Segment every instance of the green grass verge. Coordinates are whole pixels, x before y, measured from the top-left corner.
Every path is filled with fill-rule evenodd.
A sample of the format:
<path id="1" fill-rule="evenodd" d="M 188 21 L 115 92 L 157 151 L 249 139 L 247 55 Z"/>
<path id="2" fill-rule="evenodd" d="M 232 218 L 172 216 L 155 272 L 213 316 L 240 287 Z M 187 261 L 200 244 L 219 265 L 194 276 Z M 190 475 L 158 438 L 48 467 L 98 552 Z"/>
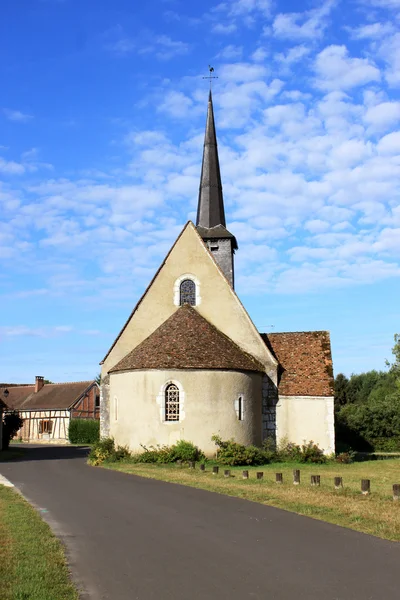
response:
<path id="1" fill-rule="evenodd" d="M 62 545 L 36 511 L 17 493 L 12 489 L 0 485 L 0 594 L 1 600 L 78 600 L 78 593 L 70 578 Z"/>
<path id="2" fill-rule="evenodd" d="M 213 475 L 211 466 L 207 464 L 205 472 L 201 472 L 198 467 L 194 470 L 174 465 L 157 465 L 122 463 L 104 463 L 103 467 L 141 476 L 186 485 L 241 498 L 280 508 L 394 541 L 400 541 L 400 502 L 394 502 L 392 498 L 392 484 L 400 482 L 400 459 L 392 459 L 383 461 L 371 461 L 342 465 L 335 463 L 323 465 L 276 463 L 259 467 L 226 467 L 220 466 L 219 475 Z M 360 489 L 361 479 L 371 479 L 371 495 L 362 496 Z M 292 469 L 301 469 L 301 484 L 295 487 L 292 482 Z M 310 487 L 310 475 L 321 475 L 321 487 Z M 344 487 L 337 492 L 334 488 L 333 479 L 336 475 L 342 477 Z M 275 484 L 275 472 L 283 472 L 284 485 Z M 241 472 L 245 469 L 249 470 L 249 480 L 243 480 Z M 256 478 L 256 471 L 264 471 L 264 479 L 259 481 Z M 225 478 L 223 473 L 224 469 L 231 469 L 231 477 Z"/>

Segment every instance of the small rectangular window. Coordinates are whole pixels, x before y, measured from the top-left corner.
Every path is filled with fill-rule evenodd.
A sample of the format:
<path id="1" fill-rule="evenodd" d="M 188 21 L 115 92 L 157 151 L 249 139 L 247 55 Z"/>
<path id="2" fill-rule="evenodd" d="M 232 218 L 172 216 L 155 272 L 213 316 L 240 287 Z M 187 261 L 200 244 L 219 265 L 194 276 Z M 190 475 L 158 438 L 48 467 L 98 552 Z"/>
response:
<path id="1" fill-rule="evenodd" d="M 98 395 L 96 395 L 95 400 L 95 408 L 99 408 L 100 406 L 100 396 Z"/>
<path id="2" fill-rule="evenodd" d="M 237 418 L 240 422 L 244 420 L 244 397 L 242 393 L 241 395 L 239 395 L 235 401 L 235 410 Z"/>
<path id="3" fill-rule="evenodd" d="M 116 397 L 114 397 L 114 416 L 115 420 L 118 420 L 118 398 Z"/>
<path id="4" fill-rule="evenodd" d="M 40 421 L 39 422 L 39 434 L 50 434 L 52 433 L 53 423 L 51 420 L 42 420 Z"/>

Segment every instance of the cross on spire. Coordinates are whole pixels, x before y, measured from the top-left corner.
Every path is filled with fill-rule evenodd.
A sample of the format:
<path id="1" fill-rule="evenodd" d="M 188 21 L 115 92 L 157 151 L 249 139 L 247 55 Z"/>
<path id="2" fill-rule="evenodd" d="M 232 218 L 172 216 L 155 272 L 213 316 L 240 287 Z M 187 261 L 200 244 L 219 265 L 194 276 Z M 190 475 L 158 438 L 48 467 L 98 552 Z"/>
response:
<path id="1" fill-rule="evenodd" d="M 208 79 L 210 83 L 210 92 L 211 90 L 212 84 L 212 80 L 217 78 L 219 77 L 211 74 L 214 72 L 214 67 L 213 67 L 209 65 L 208 67 L 209 69 L 209 75 L 207 76 L 203 76 L 203 79 Z"/>

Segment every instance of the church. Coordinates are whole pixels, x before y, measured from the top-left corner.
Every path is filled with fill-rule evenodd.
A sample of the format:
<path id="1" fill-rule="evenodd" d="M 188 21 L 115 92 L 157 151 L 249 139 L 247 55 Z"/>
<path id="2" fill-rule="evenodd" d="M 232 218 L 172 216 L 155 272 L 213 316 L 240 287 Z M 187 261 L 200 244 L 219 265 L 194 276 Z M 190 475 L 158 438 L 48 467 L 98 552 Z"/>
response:
<path id="1" fill-rule="evenodd" d="M 142 451 L 142 446 L 171 445 L 180 440 L 191 441 L 211 457 L 216 451 L 211 437 L 215 434 L 248 445 L 261 445 L 267 438 L 273 443 L 285 440 L 299 444 L 313 440 L 327 454 L 334 452 L 333 368 L 329 333 L 324 331 L 277 333 L 260 333 L 235 292 L 234 257 L 239 245 L 226 224 L 212 97 L 210 90 L 207 115 L 196 225 L 190 221 L 186 224 L 101 363 L 100 423 L 102 437 L 113 437 L 117 445 L 126 445 L 133 451 Z"/>

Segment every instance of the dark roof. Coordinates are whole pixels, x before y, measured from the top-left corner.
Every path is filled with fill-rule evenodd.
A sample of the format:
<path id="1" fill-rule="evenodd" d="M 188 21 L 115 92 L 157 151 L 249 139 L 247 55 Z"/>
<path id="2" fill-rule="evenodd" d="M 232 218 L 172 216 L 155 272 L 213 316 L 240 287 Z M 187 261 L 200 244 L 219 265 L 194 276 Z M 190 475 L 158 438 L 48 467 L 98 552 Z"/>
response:
<path id="1" fill-rule="evenodd" d="M 203 317 L 192 307 L 186 304 L 178 308 L 174 314 L 116 365 L 110 371 L 111 373 L 126 370 L 149 369 L 200 369 L 207 370 L 212 369 L 263 372 L 264 368 L 262 364 L 244 351 Z"/>
<path id="2" fill-rule="evenodd" d="M 84 393 L 91 386 L 96 383 L 93 381 L 72 382 L 68 383 L 46 384 L 35 394 L 35 385 L 15 385 L 7 386 L 9 394 L 5 402 L 9 409 L 24 410 L 29 410 L 34 409 L 38 410 L 59 409 L 66 409 L 72 406 Z"/>
<path id="3" fill-rule="evenodd" d="M 198 208 L 196 225 L 201 227 L 210 228 L 220 225 L 226 226 L 225 218 L 222 188 L 216 135 L 211 90 L 209 94 L 207 117 L 205 134 L 202 167 L 198 204 Z"/>
<path id="4" fill-rule="evenodd" d="M 203 226 L 197 226 L 196 228 L 198 232 L 203 239 L 221 239 L 228 238 L 233 239 L 233 246 L 235 250 L 238 248 L 237 242 L 235 236 L 231 233 L 222 225 L 218 225 L 211 228 L 201 227 Z"/>
<path id="5" fill-rule="evenodd" d="M 334 382 L 330 340 L 329 331 L 313 331 L 311 332 L 294 332 L 261 334 L 264 341 L 279 363 L 279 378 L 278 389 L 280 395 L 295 396 L 332 396 L 334 392 Z"/>

